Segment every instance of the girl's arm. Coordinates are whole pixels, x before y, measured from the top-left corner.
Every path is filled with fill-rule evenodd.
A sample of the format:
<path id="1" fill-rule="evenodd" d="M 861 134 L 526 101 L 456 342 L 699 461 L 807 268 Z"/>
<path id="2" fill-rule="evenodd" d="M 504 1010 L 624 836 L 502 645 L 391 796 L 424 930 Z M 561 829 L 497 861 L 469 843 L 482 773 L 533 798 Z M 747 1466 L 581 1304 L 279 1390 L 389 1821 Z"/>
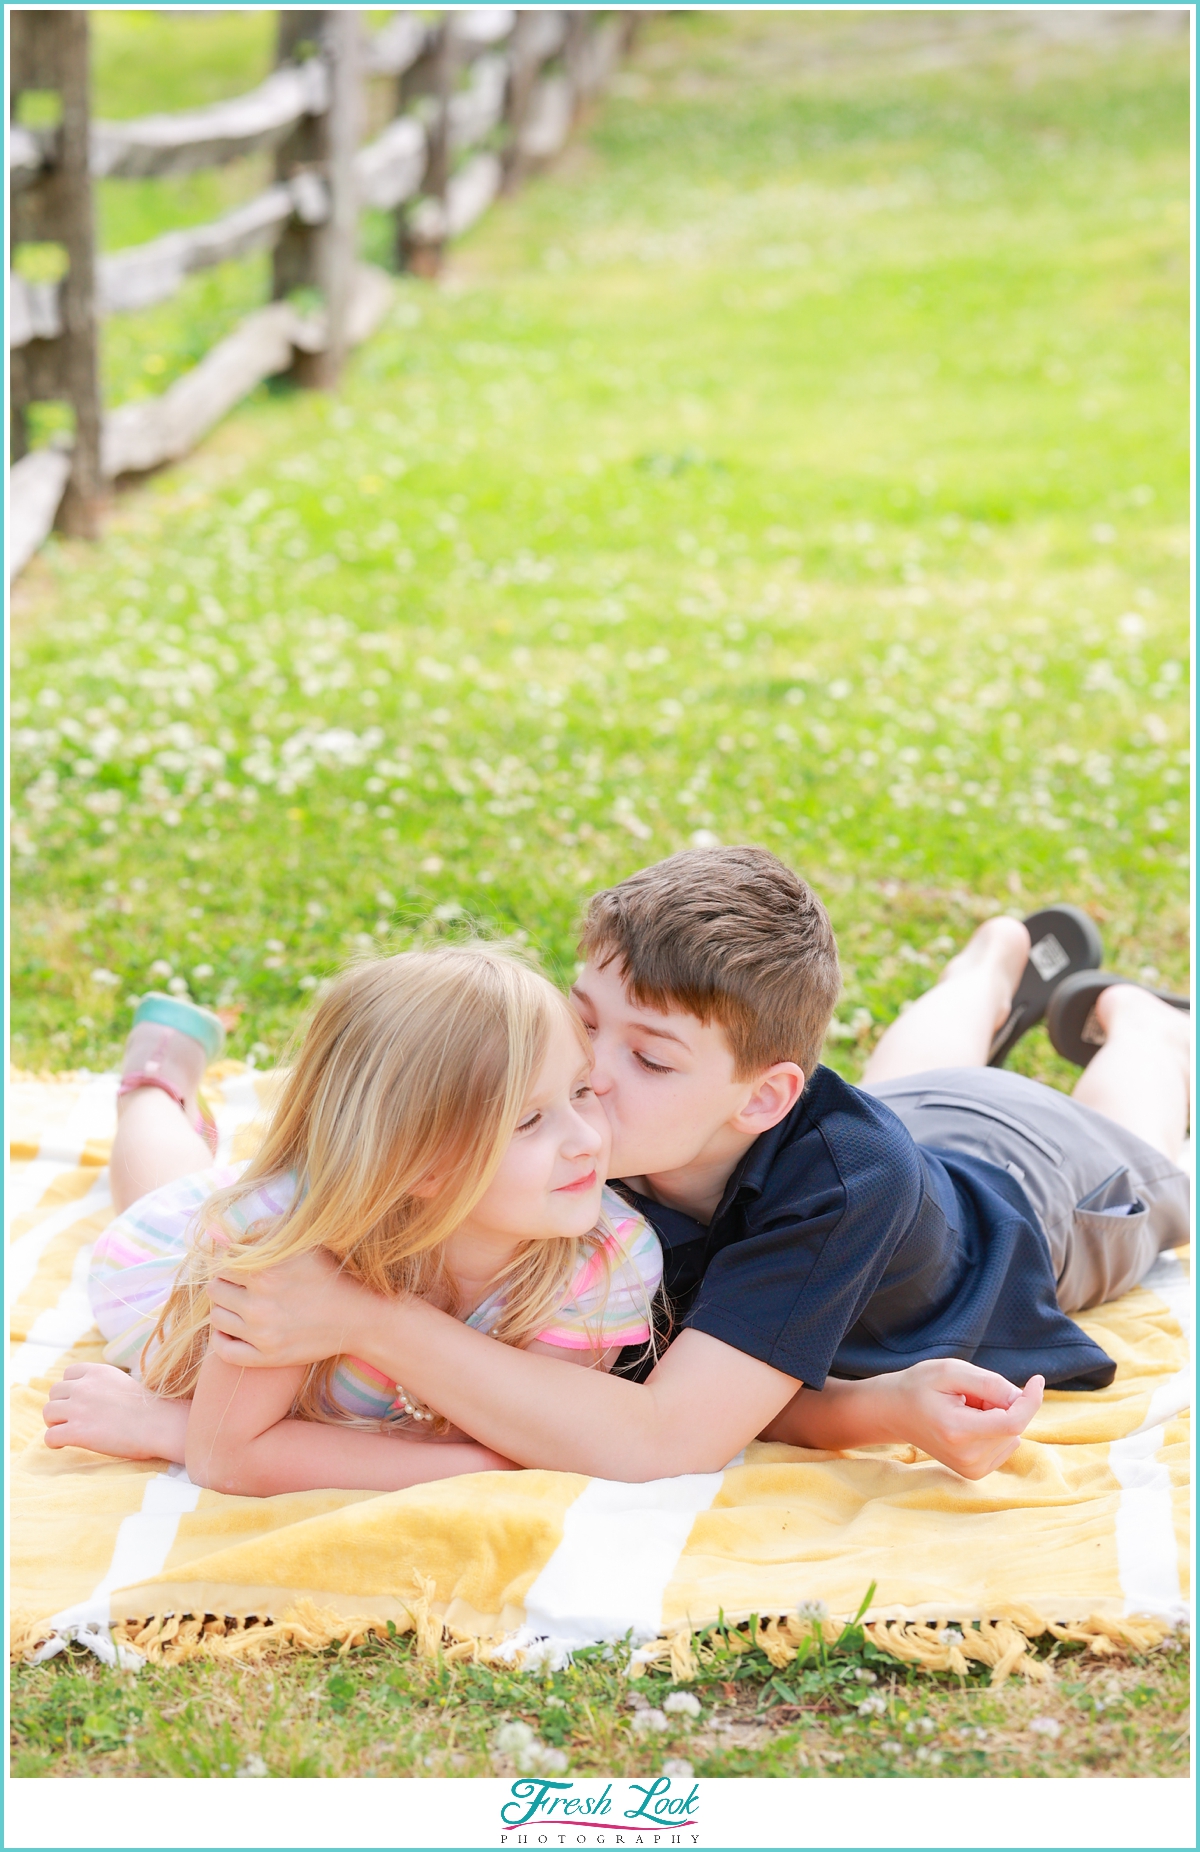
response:
<path id="1" fill-rule="evenodd" d="M 390 1491 L 461 1474 L 512 1469 L 512 1461 L 476 1443 L 429 1443 L 337 1425 L 324 1425 L 287 1416 L 306 1371 L 303 1367 L 247 1370 L 227 1363 L 209 1351 L 202 1366 L 187 1427 L 185 1465 L 192 1482 L 222 1493 L 257 1497 L 314 1489 Z"/>

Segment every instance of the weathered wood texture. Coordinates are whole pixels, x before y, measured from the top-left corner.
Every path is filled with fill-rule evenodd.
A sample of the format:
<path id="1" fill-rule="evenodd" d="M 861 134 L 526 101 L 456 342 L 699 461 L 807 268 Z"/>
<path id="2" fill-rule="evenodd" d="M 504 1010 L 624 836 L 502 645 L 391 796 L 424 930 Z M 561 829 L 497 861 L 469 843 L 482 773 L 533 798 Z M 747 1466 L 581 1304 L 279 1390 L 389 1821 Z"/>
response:
<path id="1" fill-rule="evenodd" d="M 10 472 L 6 551 L 10 578 L 15 577 L 43 544 L 52 530 L 71 469 L 70 451 L 43 447 L 28 454 L 12 465 Z"/>
<path id="2" fill-rule="evenodd" d="M 103 418 L 103 464 L 109 479 L 148 472 L 183 457 L 243 398 L 265 379 L 290 369 L 296 353 L 319 354 L 328 339 L 324 315 L 302 316 L 289 302 L 274 302 L 246 318 L 230 336 L 215 345 L 200 363 L 158 398 L 122 407 Z M 18 574 L 50 533 L 71 469 L 71 454 L 65 449 L 49 448 L 31 452 L 10 471 L 8 557 L 10 578 Z M 347 344 L 353 346 L 368 338 L 381 323 L 395 291 L 390 277 L 375 267 L 359 264 L 353 272 L 345 327 Z"/>
<path id="3" fill-rule="evenodd" d="M 26 410 L 30 404 L 43 397 L 67 399 L 74 410 L 75 434 L 69 475 L 56 518 L 68 532 L 91 536 L 97 531 L 102 487 L 93 204 L 89 164 L 89 67 L 87 14 L 74 9 L 14 9 L 11 17 L 12 75 L 16 96 L 29 87 L 58 91 L 62 119 L 53 139 L 55 164 L 25 196 L 22 206 L 23 234 L 61 245 L 68 268 L 57 292 L 53 322 L 46 291 L 26 298 L 31 336 L 28 352 L 10 374 L 13 451 L 19 461 L 27 446 Z"/>
<path id="4" fill-rule="evenodd" d="M 396 12 L 383 28 L 368 39 L 364 59 L 365 69 L 368 75 L 400 77 L 415 64 L 425 48 L 428 36 L 428 26 L 411 11 Z"/>
<path id="5" fill-rule="evenodd" d="M 289 371 L 295 353 L 319 354 L 327 350 L 328 319 L 320 313 L 304 317 L 288 302 L 275 302 L 247 317 L 232 334 L 214 346 L 200 363 L 157 398 L 119 408 L 104 420 L 104 456 L 106 472 L 112 477 L 149 471 L 185 456 L 217 422 L 264 379 Z M 387 274 L 369 265 L 353 266 L 346 295 L 347 312 L 343 331 L 347 346 L 363 341 L 379 325 L 394 292 Z"/>
<path id="6" fill-rule="evenodd" d="M 541 80 L 535 85 L 519 140 L 520 153 L 526 168 L 549 160 L 560 151 L 568 139 L 575 112 L 575 92 L 570 79 L 565 73 L 557 73 Z"/>
<path id="7" fill-rule="evenodd" d="M 415 116 L 399 116 L 372 142 L 358 152 L 355 161 L 360 200 L 363 204 L 386 210 L 394 208 L 415 196 L 424 177 L 427 160 L 427 136 L 425 126 Z"/>
<path id="8" fill-rule="evenodd" d="M 14 241 L 45 240 L 65 246 L 69 268 L 61 284 L 33 283 L 11 274 L 9 335 L 13 414 L 9 570 L 19 572 L 55 521 L 75 532 L 93 532 L 104 480 L 141 473 L 182 457 L 240 399 L 266 377 L 289 370 L 304 384 L 334 384 L 348 348 L 366 337 L 385 312 L 392 287 L 384 273 L 356 263 L 357 220 L 363 206 L 397 212 L 400 249 L 415 270 L 435 272 L 444 246 L 478 219 L 501 189 L 563 148 L 576 114 L 602 87 L 637 26 L 635 15 L 487 7 L 427 16 L 397 11 L 380 31 L 366 35 L 357 9 L 335 7 L 280 12 L 277 71 L 254 91 L 209 108 L 118 124 L 87 121 L 87 13 L 73 10 L 12 9 L 11 89 L 58 89 L 63 103 L 62 124 L 46 131 L 10 125 L 10 206 Z M 96 363 L 96 318 L 101 314 L 142 309 L 170 297 L 193 271 L 262 249 L 273 250 L 272 303 L 249 317 L 160 398 L 101 416 Z M 182 230 L 95 261 L 90 178 L 185 174 L 263 149 L 275 151 L 276 184 L 212 224 Z M 25 407 L 48 398 L 66 398 L 76 410 L 75 445 L 26 454 Z M 365 81 L 394 78 L 402 112 L 366 147 L 360 145 Z M 298 290 L 315 290 L 324 306 L 305 315 L 288 299 Z"/>
<path id="9" fill-rule="evenodd" d="M 278 56 L 284 70 L 297 54 L 317 48 L 326 78 L 326 110 L 296 123 L 277 149 L 276 182 L 294 187 L 305 175 L 320 173 L 329 207 L 320 219 L 293 214 L 282 226 L 274 249 L 272 293 L 277 301 L 302 288 L 320 291 L 326 306 L 328 341 L 323 352 L 298 352 L 293 370 L 299 384 L 328 388 L 335 383 L 346 355 L 345 325 L 354 266 L 361 184 L 356 167 L 362 124 L 362 25 L 356 9 L 288 10 L 279 14 Z"/>
<path id="10" fill-rule="evenodd" d="M 328 72 L 318 58 L 275 71 L 262 85 L 244 95 L 200 110 L 151 116 L 121 123 L 95 121 L 92 131 L 92 172 L 98 177 L 137 177 L 185 174 L 277 146 L 301 119 L 323 115 L 329 104 Z"/>
<path id="11" fill-rule="evenodd" d="M 447 241 L 462 235 L 490 207 L 500 190 L 503 174 L 501 161 L 497 155 L 487 152 L 475 156 L 448 181 L 444 199 L 426 198 L 417 205 L 410 218 L 410 236 L 416 245 L 440 247 Z"/>
<path id="12" fill-rule="evenodd" d="M 327 12 L 322 44 L 330 71 L 330 106 L 322 119 L 324 174 L 331 206 L 324 221 L 312 227 L 315 280 L 326 305 L 326 340 L 301 375 L 302 382 L 327 389 L 335 385 L 348 351 L 348 318 L 355 277 L 360 193 L 354 164 L 362 136 L 363 106 L 361 61 L 362 25 L 357 9 L 339 8 Z"/>

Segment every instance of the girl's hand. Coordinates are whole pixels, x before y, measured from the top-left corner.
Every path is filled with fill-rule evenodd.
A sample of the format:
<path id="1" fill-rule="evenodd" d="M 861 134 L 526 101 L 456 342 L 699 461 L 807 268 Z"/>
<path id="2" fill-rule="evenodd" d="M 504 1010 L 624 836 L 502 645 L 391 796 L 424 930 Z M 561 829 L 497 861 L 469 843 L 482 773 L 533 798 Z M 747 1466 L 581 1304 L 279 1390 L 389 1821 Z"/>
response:
<path id="1" fill-rule="evenodd" d="M 244 1367 L 289 1367 L 316 1363 L 337 1355 L 361 1354 L 354 1335 L 377 1304 L 375 1295 L 343 1273 L 332 1256 L 318 1249 L 263 1272 L 218 1277 L 209 1285 L 211 1350 L 227 1362 Z"/>
<path id="2" fill-rule="evenodd" d="M 157 1398 L 122 1370 L 108 1364 L 70 1363 L 59 1381 L 52 1386 L 42 1414 L 46 1425 L 45 1442 L 51 1448 L 73 1446 L 128 1459 L 161 1459 L 183 1463 L 190 1402 Z"/>

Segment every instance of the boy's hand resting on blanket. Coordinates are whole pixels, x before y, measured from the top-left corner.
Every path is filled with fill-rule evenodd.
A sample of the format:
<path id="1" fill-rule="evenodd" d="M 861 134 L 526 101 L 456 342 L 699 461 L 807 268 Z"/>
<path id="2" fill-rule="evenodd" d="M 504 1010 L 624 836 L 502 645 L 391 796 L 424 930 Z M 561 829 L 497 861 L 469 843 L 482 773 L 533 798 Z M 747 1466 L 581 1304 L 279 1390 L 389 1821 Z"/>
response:
<path id="1" fill-rule="evenodd" d="M 760 1437 L 806 1447 L 843 1449 L 883 1442 L 911 1444 L 972 1481 L 996 1470 L 1015 1452 L 1023 1432 L 1041 1405 L 1045 1385 L 1042 1376 L 1033 1376 L 1021 1391 L 1001 1376 L 955 1358 L 924 1361 L 889 1375 L 856 1382 L 829 1378 L 820 1393 L 804 1388 Z"/>
<path id="2" fill-rule="evenodd" d="M 373 1297 L 366 1288 L 343 1273 L 335 1259 L 326 1250 L 316 1250 L 244 1278 L 218 1278 L 210 1283 L 210 1349 L 228 1362 L 249 1367 L 286 1367 L 320 1362 L 331 1356 L 357 1353 L 353 1335 Z"/>

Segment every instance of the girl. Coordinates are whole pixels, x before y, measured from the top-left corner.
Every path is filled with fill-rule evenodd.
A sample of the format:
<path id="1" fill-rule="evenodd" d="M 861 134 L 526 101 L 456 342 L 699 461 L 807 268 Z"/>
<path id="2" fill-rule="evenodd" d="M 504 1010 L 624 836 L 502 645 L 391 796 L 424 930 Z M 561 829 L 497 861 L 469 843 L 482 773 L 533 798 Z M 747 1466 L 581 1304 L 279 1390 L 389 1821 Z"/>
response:
<path id="1" fill-rule="evenodd" d="M 259 1496 L 315 1488 L 389 1490 L 465 1472 L 512 1467 L 512 1462 L 470 1440 L 367 1364 L 342 1356 L 315 1366 L 244 1371 L 207 1352 L 208 1282 L 219 1270 L 260 1271 L 322 1247 L 376 1295 L 414 1292 L 502 1342 L 605 1369 L 625 1344 L 651 1341 L 651 1305 L 663 1270 L 657 1239 L 645 1221 L 603 1185 L 609 1150 L 608 1124 L 590 1089 L 591 1048 L 573 1010 L 546 980 L 513 957 L 490 947 L 462 946 L 395 956 L 346 971 L 316 1009 L 260 1150 L 241 1177 L 225 1170 L 191 1174 L 208 1128 L 197 1098 L 204 1060 L 220 1046 L 212 1016 L 177 999 L 146 998 L 129 1043 L 112 1168 L 118 1207 L 149 1179 L 158 1185 L 119 1216 L 96 1245 L 91 1277 L 92 1302 L 112 1360 L 142 1375 L 142 1385 L 113 1365 L 72 1365 L 44 1408 L 48 1444 L 183 1461 L 193 1482 L 224 1492 Z"/>

